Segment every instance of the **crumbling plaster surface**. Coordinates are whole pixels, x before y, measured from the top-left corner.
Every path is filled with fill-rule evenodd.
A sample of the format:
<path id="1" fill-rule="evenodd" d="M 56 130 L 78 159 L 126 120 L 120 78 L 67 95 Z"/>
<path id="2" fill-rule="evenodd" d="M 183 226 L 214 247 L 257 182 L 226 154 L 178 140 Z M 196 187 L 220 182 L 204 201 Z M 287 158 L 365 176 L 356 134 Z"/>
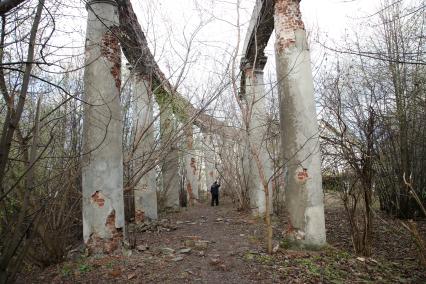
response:
<path id="1" fill-rule="evenodd" d="M 195 155 L 193 129 L 190 123 L 185 130 L 186 147 L 184 151 L 185 157 L 186 186 L 189 204 L 192 205 L 199 200 L 199 196 L 198 173 L 198 166 L 197 159 Z"/>
<path id="2" fill-rule="evenodd" d="M 280 96 L 280 117 L 282 141 L 282 150 L 287 169 L 285 178 L 286 208 L 289 213 L 293 235 L 301 244 L 310 245 L 324 245 L 326 241 L 325 232 L 323 197 L 321 174 L 321 164 L 319 146 L 319 133 L 315 106 L 313 82 L 310 56 L 303 23 L 301 17 L 298 0 L 278 0 L 275 7 L 276 55 L 276 62 L 278 85 Z"/>
<path id="3" fill-rule="evenodd" d="M 157 199 L 156 172 L 153 168 L 154 160 L 155 142 L 153 118 L 153 95 L 151 89 L 151 83 L 150 78 L 135 75 L 134 82 L 134 91 L 136 108 L 133 119 L 136 128 L 136 132 L 134 145 L 135 149 L 134 158 L 134 170 L 137 172 L 143 172 L 147 171 L 137 183 L 134 190 L 135 206 L 135 222 L 142 222 L 145 217 L 154 220 L 158 218 Z"/>
<path id="4" fill-rule="evenodd" d="M 122 127 L 121 109 L 119 97 L 119 76 L 120 56 L 115 56 L 112 51 L 119 52 L 118 42 L 109 40 L 107 27 L 118 24 L 117 8 L 112 1 L 94 1 L 88 3 L 88 19 L 86 39 L 85 58 L 86 65 L 84 79 L 85 90 L 84 99 L 83 140 L 82 186 L 83 190 L 83 235 L 85 243 L 89 245 L 95 243 L 99 245 L 99 250 L 107 251 L 114 249 L 122 237 L 122 233 L 125 225 L 123 195 L 122 139 L 121 135 Z M 111 49 L 105 46 L 108 42 L 112 44 Z"/>
<path id="5" fill-rule="evenodd" d="M 246 74 L 246 92 L 245 97 L 249 111 L 248 114 L 248 142 L 250 146 L 250 150 L 247 154 L 250 161 L 250 182 L 249 186 L 250 204 L 254 215 L 263 215 L 266 211 L 266 199 L 263 182 L 268 181 L 270 213 L 272 212 L 272 184 L 269 180 L 273 174 L 272 163 L 267 147 L 268 123 L 268 119 L 266 109 L 266 99 L 264 87 L 263 72 L 261 68 L 254 70 L 251 68 L 245 70 Z M 260 166 L 257 163 L 256 159 L 258 159 Z"/>
<path id="6" fill-rule="evenodd" d="M 162 190 L 165 197 L 164 207 L 176 209 L 180 207 L 179 198 L 180 185 L 179 166 L 179 153 L 175 139 L 175 123 L 172 110 L 170 105 L 160 105 L 160 122 L 161 140 L 162 146 L 168 153 L 165 157 L 162 164 Z"/>
<path id="7" fill-rule="evenodd" d="M 217 178 L 218 174 L 215 167 L 215 154 L 213 141 L 213 137 L 211 134 L 207 133 L 203 133 L 203 145 L 204 163 L 205 167 L 206 185 L 207 191 L 209 192 L 212 184 Z"/>

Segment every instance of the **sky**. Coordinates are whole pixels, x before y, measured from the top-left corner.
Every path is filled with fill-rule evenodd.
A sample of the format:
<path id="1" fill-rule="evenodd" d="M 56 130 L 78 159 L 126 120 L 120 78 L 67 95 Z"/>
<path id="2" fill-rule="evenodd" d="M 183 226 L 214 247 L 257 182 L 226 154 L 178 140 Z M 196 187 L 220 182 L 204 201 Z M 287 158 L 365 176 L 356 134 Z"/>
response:
<path id="1" fill-rule="evenodd" d="M 353 1 L 347 0 L 302 0 L 301 5 L 301 9 L 304 21 L 308 28 L 312 29 L 318 27 L 322 32 L 327 33 L 333 38 L 338 39 L 345 31 L 345 29 L 349 28 L 353 25 L 353 21 L 358 18 L 372 14 L 377 8 L 381 1 L 379 0 L 357 0 Z"/>

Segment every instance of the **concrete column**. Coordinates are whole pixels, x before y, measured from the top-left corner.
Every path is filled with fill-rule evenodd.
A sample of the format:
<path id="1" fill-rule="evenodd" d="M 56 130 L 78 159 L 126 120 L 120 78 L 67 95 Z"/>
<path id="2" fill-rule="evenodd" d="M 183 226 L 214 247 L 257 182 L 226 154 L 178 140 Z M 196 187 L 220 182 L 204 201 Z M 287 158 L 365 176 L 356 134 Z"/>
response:
<path id="1" fill-rule="evenodd" d="M 252 208 L 252 212 L 256 215 L 257 209 L 257 203 L 254 197 L 252 199 L 253 188 L 255 188 L 253 176 L 253 173 L 255 169 L 253 163 L 253 158 L 250 149 L 250 139 L 248 129 L 246 125 L 246 131 L 245 136 L 242 140 L 242 146 L 241 150 L 242 160 L 242 173 L 247 191 L 250 203 L 250 208 Z"/>
<path id="2" fill-rule="evenodd" d="M 326 243 L 323 198 L 319 144 L 318 126 L 315 106 L 313 82 L 309 50 L 306 38 L 306 34 L 300 11 L 299 0 L 276 0 L 274 16 L 276 39 L 275 49 L 278 86 L 280 101 L 280 118 L 282 141 L 282 147 L 284 162 L 287 168 L 285 179 L 286 205 L 290 219 L 290 226 L 287 236 L 301 246 L 322 246 Z"/>
<path id="3" fill-rule="evenodd" d="M 203 134 L 203 148 L 204 160 L 205 168 L 206 184 L 207 192 L 209 192 L 210 188 L 213 183 L 217 178 L 217 175 L 215 167 L 215 156 L 213 140 L 212 135 L 208 133 L 204 133 L 206 134 Z"/>
<path id="4" fill-rule="evenodd" d="M 135 222 L 142 222 L 144 218 L 153 219 L 158 219 L 157 208 L 156 171 L 151 168 L 154 163 L 152 154 L 155 147 L 155 141 L 153 119 L 153 98 L 151 88 L 151 83 L 150 78 L 140 76 L 136 76 L 134 87 L 136 109 L 133 120 L 136 130 L 134 147 L 136 147 L 134 155 L 134 165 L 136 172 L 149 170 L 139 181 L 136 185 L 134 190 L 135 206 Z"/>
<path id="5" fill-rule="evenodd" d="M 179 153 L 176 141 L 175 142 L 174 135 L 175 125 L 171 107 L 166 103 L 160 104 L 160 127 L 162 148 L 166 151 L 162 165 L 162 189 L 165 196 L 165 202 L 164 207 L 178 209 L 180 205 L 179 200 L 180 183 L 179 170 Z"/>
<path id="6" fill-rule="evenodd" d="M 197 163 L 197 169 L 196 173 L 197 183 L 198 201 L 202 201 L 204 199 L 205 193 L 205 178 L 203 168 L 203 155 L 202 144 L 201 139 L 203 139 L 202 135 L 200 136 L 195 136 L 194 139 L 194 146 L 193 155 L 195 156 Z"/>
<path id="7" fill-rule="evenodd" d="M 125 224 L 124 217 L 123 184 L 122 126 L 121 108 L 119 95 L 121 81 L 120 77 L 121 57 L 119 42 L 109 28 L 118 25 L 118 19 L 117 8 L 114 1 L 88 1 L 87 7 L 88 15 L 85 54 L 85 68 L 84 81 L 85 91 L 84 96 L 83 137 L 82 192 L 83 196 L 83 234 L 84 240 L 90 250 L 95 253 L 102 252 L 109 253 L 117 249 L 122 239 Z"/>
<path id="8" fill-rule="evenodd" d="M 197 158 L 195 155 L 194 145 L 193 130 L 192 124 L 188 124 L 185 129 L 185 134 L 186 146 L 184 151 L 185 159 L 186 184 L 187 195 L 188 197 L 189 205 L 193 205 L 199 199 L 198 184 L 198 167 Z"/>
<path id="9" fill-rule="evenodd" d="M 267 148 L 267 140 L 268 122 L 266 110 L 266 102 L 262 70 L 266 62 L 266 58 L 262 58 L 258 60 L 259 66 L 253 70 L 251 66 L 244 70 L 246 79 L 246 97 L 248 108 L 248 137 L 249 143 L 246 155 L 248 154 L 251 173 L 250 176 L 251 188 L 249 188 L 250 200 L 250 204 L 253 211 L 254 215 L 260 215 L 266 213 L 266 203 L 264 182 L 268 182 L 269 196 L 269 203 L 270 213 L 272 213 L 272 183 L 270 179 L 273 173 L 272 164 Z"/>

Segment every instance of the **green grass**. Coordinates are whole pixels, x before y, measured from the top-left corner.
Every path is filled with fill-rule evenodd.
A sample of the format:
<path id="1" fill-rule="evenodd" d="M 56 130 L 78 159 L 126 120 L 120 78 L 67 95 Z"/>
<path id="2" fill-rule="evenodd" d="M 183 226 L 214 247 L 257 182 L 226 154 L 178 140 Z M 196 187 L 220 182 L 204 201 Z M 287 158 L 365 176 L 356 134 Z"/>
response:
<path id="1" fill-rule="evenodd" d="M 64 264 L 61 268 L 60 270 L 60 274 L 64 277 L 67 277 L 71 275 L 72 271 L 72 266 L 71 268 L 68 264 Z"/>
<path id="2" fill-rule="evenodd" d="M 89 264 L 85 263 L 83 263 L 79 265 L 78 270 L 82 273 L 86 273 L 91 271 L 92 269 L 92 268 Z"/>
<path id="3" fill-rule="evenodd" d="M 113 267 L 113 262 L 110 262 L 106 264 L 105 267 L 109 269 L 112 269 Z"/>
<path id="4" fill-rule="evenodd" d="M 251 261 L 254 260 L 254 254 L 250 253 L 251 252 L 246 252 L 243 257 L 243 259 L 247 261 Z"/>
<path id="5" fill-rule="evenodd" d="M 321 271 L 320 267 L 311 260 L 312 259 L 306 258 L 301 258 L 299 259 L 295 259 L 295 263 L 300 266 L 304 267 L 309 274 L 313 276 L 321 276 Z"/>
<path id="6" fill-rule="evenodd" d="M 261 264 L 265 265 L 269 265 L 273 264 L 274 260 L 273 256 L 265 254 L 261 254 L 259 255 L 255 255 L 254 260 L 255 258 L 255 261 Z"/>

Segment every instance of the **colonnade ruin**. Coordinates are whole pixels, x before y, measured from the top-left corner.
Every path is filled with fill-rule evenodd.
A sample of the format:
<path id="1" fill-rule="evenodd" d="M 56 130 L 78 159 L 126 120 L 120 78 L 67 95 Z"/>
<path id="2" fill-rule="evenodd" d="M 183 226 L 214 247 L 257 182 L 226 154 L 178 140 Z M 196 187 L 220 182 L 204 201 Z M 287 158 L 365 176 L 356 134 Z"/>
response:
<path id="1" fill-rule="evenodd" d="M 201 164 L 194 147 L 194 126 L 202 132 L 204 167 L 207 187 L 218 177 L 215 164 L 213 141 L 244 141 L 243 170 L 246 176 L 251 208 L 254 215 L 264 216 L 272 213 L 272 191 L 271 181 L 275 173 L 264 140 L 266 134 L 265 93 L 263 70 L 267 60 L 263 50 L 274 30 L 276 39 L 275 50 L 280 116 L 280 152 L 283 161 L 285 204 L 291 227 L 285 228 L 287 237 L 301 246 L 316 247 L 324 245 L 326 241 L 320 162 L 318 125 L 316 115 L 310 55 L 298 0 L 257 0 L 253 12 L 243 49 L 241 61 L 240 95 L 244 116 L 244 129 L 236 129 L 195 107 L 171 84 L 160 69 L 148 47 L 147 41 L 129 0 L 90 0 L 87 5 L 86 66 L 84 78 L 85 89 L 84 128 L 83 205 L 84 242 L 94 251 L 110 252 L 116 249 L 125 236 L 125 217 L 123 197 L 123 162 L 131 162 L 134 172 L 130 187 L 134 192 L 135 222 L 158 218 L 159 203 L 158 188 L 165 194 L 162 206 L 177 209 L 180 205 L 180 172 L 184 172 L 187 204 L 191 206 L 201 198 L 199 174 Z M 121 51 L 129 62 L 131 77 L 137 98 L 134 102 L 136 110 L 132 116 L 135 136 L 133 153 L 123 155 L 122 140 L 122 122 L 120 101 L 121 75 Z M 159 108 L 159 140 L 154 135 L 154 104 Z M 165 154 L 159 162 L 152 153 L 153 148 Z M 179 124 L 184 135 L 177 137 L 173 134 Z M 161 181 L 156 181 L 155 167 L 161 171 Z M 179 162 L 179 155 L 183 155 L 183 167 Z M 181 145 L 184 150 L 179 150 L 177 144 Z"/>

